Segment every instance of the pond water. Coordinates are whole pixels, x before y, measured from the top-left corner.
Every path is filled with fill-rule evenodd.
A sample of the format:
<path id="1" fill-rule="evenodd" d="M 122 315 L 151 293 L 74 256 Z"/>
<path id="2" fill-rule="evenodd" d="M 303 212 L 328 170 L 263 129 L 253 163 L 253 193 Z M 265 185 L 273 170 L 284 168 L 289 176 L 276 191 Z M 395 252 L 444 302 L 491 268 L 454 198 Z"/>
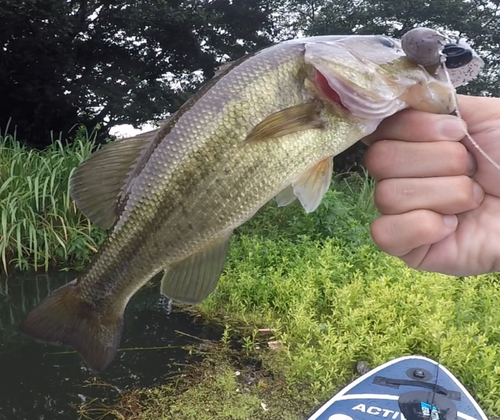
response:
<path id="1" fill-rule="evenodd" d="M 0 420 L 28 420 L 77 419 L 76 406 L 95 397 L 111 403 L 122 390 L 155 385 L 179 373 L 183 366 L 193 360 L 184 346 L 199 343 L 204 339 L 219 339 L 222 330 L 218 327 L 208 325 L 198 318 L 186 313 L 174 310 L 170 312 L 169 302 L 160 296 L 158 287 L 145 287 L 131 299 L 125 314 L 125 326 L 119 351 L 113 363 L 97 378 L 88 370 L 78 354 L 74 353 L 71 348 L 44 344 L 32 340 L 18 332 L 18 326 L 27 312 L 56 288 L 75 278 L 75 272 L 51 272 L 46 274 L 20 273 L 0 278 Z"/>

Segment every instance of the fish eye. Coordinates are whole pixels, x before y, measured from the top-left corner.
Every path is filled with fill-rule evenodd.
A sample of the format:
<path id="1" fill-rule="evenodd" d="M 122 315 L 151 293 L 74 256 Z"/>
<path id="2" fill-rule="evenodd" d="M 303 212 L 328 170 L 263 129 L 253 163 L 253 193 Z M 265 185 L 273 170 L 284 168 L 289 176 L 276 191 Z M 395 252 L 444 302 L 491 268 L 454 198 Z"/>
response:
<path id="1" fill-rule="evenodd" d="M 378 40 L 381 44 L 390 48 L 394 48 L 395 47 L 395 43 L 390 39 L 386 37 L 381 36 L 377 38 L 379 39 Z"/>

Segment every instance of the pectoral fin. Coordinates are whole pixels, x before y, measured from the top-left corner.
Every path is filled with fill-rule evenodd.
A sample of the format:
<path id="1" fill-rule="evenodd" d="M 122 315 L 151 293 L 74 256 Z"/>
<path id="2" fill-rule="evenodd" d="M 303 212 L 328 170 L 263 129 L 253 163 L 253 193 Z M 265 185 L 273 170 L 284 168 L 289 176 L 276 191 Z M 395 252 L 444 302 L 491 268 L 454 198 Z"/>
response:
<path id="1" fill-rule="evenodd" d="M 299 200 L 307 213 L 314 211 L 318 207 L 322 200 L 323 196 L 328 189 L 331 183 L 333 168 L 333 157 L 329 157 L 315 165 L 300 176 L 292 185 L 294 194 Z"/>
<path id="2" fill-rule="evenodd" d="M 93 154 L 72 174 L 70 185 L 70 193 L 77 206 L 88 219 L 98 226 L 108 229 L 114 225 L 118 216 L 117 209 L 122 193 L 134 172 L 142 155 L 151 143 L 158 130 L 134 137 L 116 141 L 108 144 L 104 148 Z"/>
<path id="3" fill-rule="evenodd" d="M 204 300 L 215 288 L 224 265 L 230 237 L 231 233 L 204 247 L 202 250 L 167 268 L 161 282 L 161 293 L 170 299 L 191 304 L 195 304 Z"/>
<path id="4" fill-rule="evenodd" d="M 283 207 L 288 205 L 298 198 L 297 197 L 294 193 L 293 188 L 291 185 L 290 185 L 279 193 L 275 197 L 278 207 Z"/>
<path id="5" fill-rule="evenodd" d="M 320 109 L 318 104 L 314 102 L 310 102 L 281 110 L 272 114 L 266 118 L 256 126 L 254 128 L 247 137 L 245 141 L 249 142 L 260 141 L 278 137 L 304 130 L 314 128 L 322 128 L 324 125 L 319 116 Z"/>

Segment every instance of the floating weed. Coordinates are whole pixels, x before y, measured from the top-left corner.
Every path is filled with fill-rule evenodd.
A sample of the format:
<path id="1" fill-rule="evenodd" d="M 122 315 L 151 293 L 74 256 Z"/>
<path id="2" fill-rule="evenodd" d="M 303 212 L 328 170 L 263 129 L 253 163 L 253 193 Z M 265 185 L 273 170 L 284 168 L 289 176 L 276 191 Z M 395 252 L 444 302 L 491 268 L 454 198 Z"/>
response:
<path id="1" fill-rule="evenodd" d="M 215 351 L 201 363 L 188 366 L 182 375 L 174 379 L 169 383 L 150 389 L 127 391 L 122 394 L 118 404 L 112 407 L 105 407 L 94 402 L 81 407 L 79 411 L 80 419 L 101 419 L 153 420 L 168 419 L 191 420 L 268 420 L 302 420 L 313 409 L 313 404 L 304 401 L 296 390 L 292 391 L 285 386 L 282 376 L 270 374 L 265 367 L 253 364 L 251 359 L 241 360 L 237 354 L 224 347 Z M 109 417 L 97 417 L 106 413 Z"/>

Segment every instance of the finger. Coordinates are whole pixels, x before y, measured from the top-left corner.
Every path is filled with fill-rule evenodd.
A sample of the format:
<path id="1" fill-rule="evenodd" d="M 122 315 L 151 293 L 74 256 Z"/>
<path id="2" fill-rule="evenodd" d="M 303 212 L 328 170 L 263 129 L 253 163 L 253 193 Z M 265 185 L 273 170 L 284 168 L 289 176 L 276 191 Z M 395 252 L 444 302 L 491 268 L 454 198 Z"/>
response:
<path id="1" fill-rule="evenodd" d="M 427 209 L 443 214 L 456 214 L 477 208 L 483 200 L 485 195 L 484 191 L 480 185 L 466 175 L 451 177 L 386 179 L 377 184 L 375 191 L 375 204 L 382 214 L 391 215 L 406 213 L 418 209 Z"/>
<path id="2" fill-rule="evenodd" d="M 391 255 L 398 256 L 402 256 L 419 247 L 432 244 L 440 241 L 457 229 L 457 217 L 454 215 L 443 215 L 427 210 L 416 210 L 408 213 L 396 215 L 382 216 L 374 221 L 371 226 L 371 235 L 376 245 L 383 251 Z"/>
<path id="3" fill-rule="evenodd" d="M 483 97 L 464 95 L 458 95 L 458 103 L 461 115 L 464 120 L 468 122 L 470 134 L 473 135 L 484 130 L 489 121 L 498 121 L 500 117 L 500 110 L 498 98 L 492 97 Z"/>
<path id="4" fill-rule="evenodd" d="M 389 139 L 394 140 L 426 142 L 441 141 L 447 140 L 450 141 L 460 141 L 464 136 L 464 129 L 466 125 L 464 121 L 455 116 L 447 115 L 426 113 L 421 111 L 411 110 L 405 110 L 386 119 L 382 122 L 374 133 L 366 137 L 362 141 L 369 145 L 379 140 Z"/>
<path id="5" fill-rule="evenodd" d="M 448 141 L 418 143 L 386 140 L 377 142 L 370 147 L 365 154 L 364 164 L 370 173 L 377 181 L 388 178 L 432 177 L 466 175 L 472 176 L 476 169 L 476 162 L 472 155 L 462 143 Z"/>
<path id="6" fill-rule="evenodd" d="M 415 269 L 419 269 L 422 262 L 425 258 L 432 246 L 433 245 L 424 245 L 414 249 L 408 253 L 400 257 L 408 266 Z"/>

